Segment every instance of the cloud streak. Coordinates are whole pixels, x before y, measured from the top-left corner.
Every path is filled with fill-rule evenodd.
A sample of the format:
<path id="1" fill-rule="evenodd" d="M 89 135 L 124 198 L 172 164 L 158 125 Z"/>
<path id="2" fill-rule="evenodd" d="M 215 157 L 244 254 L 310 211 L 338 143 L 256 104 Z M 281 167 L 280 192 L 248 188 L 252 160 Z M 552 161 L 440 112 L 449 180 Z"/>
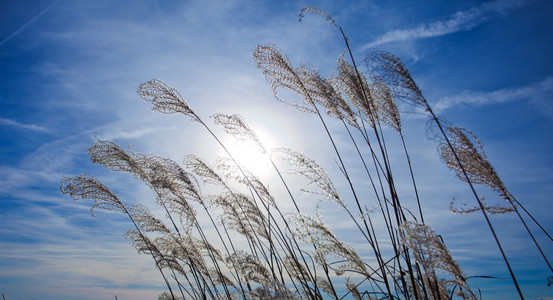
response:
<path id="1" fill-rule="evenodd" d="M 463 11 L 459 11 L 452 15 L 450 19 L 446 20 L 423 24 L 415 28 L 410 29 L 396 30 L 389 31 L 379 37 L 374 41 L 363 46 L 362 50 L 388 43 L 393 42 L 403 41 L 440 36 L 462 31 L 468 31 L 473 29 L 496 16 L 503 16 L 527 4 L 528 1 L 522 0 L 498 0 L 491 2 L 483 3 L 482 5 Z"/>
<path id="2" fill-rule="evenodd" d="M 0 116 L 0 125 L 8 126 L 13 127 L 17 127 L 17 128 L 29 130 L 39 132 L 48 132 L 50 131 L 46 128 L 41 126 L 39 126 L 32 124 L 24 124 L 10 119 L 2 118 Z"/>
<path id="3" fill-rule="evenodd" d="M 48 11 L 61 0 L 57 0 L 52 3 L 46 8 L 28 22 L 21 27 L 17 30 L 5 38 L 0 42 L 0 47 L 8 41 L 17 35 L 25 29 Z"/>
<path id="4" fill-rule="evenodd" d="M 437 111 L 442 111 L 456 106 L 463 105 L 480 106 L 517 101 L 527 99 L 536 105 L 540 107 L 540 111 L 544 112 L 551 118 L 553 118 L 553 112 L 548 101 L 553 93 L 553 77 L 547 77 L 541 81 L 517 88 L 508 88 L 487 92 L 462 91 L 459 95 L 445 97 L 440 100 L 434 106 Z"/>

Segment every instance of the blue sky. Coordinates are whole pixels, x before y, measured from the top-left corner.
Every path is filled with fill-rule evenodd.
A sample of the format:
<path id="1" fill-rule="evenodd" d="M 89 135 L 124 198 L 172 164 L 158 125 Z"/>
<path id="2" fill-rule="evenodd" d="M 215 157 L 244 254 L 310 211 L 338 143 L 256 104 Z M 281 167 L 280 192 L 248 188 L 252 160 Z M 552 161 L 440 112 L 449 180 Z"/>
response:
<path id="1" fill-rule="evenodd" d="M 148 257 L 140 256 L 122 236 L 129 226 L 121 215 L 101 211 L 96 218 L 90 217 L 90 203 L 73 201 L 59 192 L 59 184 L 62 177 L 87 173 L 98 177 L 111 186 L 126 202 L 153 205 L 153 195 L 129 175 L 110 173 L 90 162 L 86 151 L 97 137 L 113 140 L 124 147 L 132 145 L 137 152 L 160 154 L 180 162 L 185 154 L 194 153 L 212 161 L 221 153 L 216 144 L 200 127 L 181 116 L 156 114 L 135 92 L 139 84 L 157 77 L 178 90 L 204 120 L 214 113 L 239 113 L 273 145 L 291 147 L 317 159 L 342 187 L 332 152 L 319 151 L 330 147 L 316 119 L 275 101 L 270 86 L 253 63 L 251 52 L 257 44 L 275 43 L 295 64 L 316 65 L 323 75 L 330 75 L 345 47 L 338 32 L 319 16 L 309 15 L 300 23 L 296 14 L 306 5 L 316 6 L 333 16 L 348 36 L 358 63 L 362 61 L 366 50 L 373 47 L 388 50 L 401 57 L 433 107 L 443 118 L 477 133 L 492 164 L 508 188 L 549 230 L 553 230 L 551 199 L 553 192 L 553 23 L 551 19 L 553 4 L 549 1 L 330 1 L 111 1 L 28 0 L 0 1 L 0 291 L 9 299 L 114 299 L 153 299 L 164 289 L 162 281 Z M 428 224 L 442 234 L 451 251 L 468 275 L 509 276 L 480 214 L 461 216 L 449 213 L 449 200 L 471 201 L 468 190 L 440 160 L 434 143 L 425 138 L 425 120 L 414 114 L 403 113 L 405 133 L 412 155 Z M 512 215 L 492 216 L 527 299 L 553 297 L 553 286 L 547 288 L 547 268 Z M 473 280 L 474 288 L 480 288 L 485 299 L 517 298 L 510 280 Z M 355 247 L 364 249 L 355 236 L 347 236 L 348 226 L 330 208 L 324 218 Z M 553 254 L 553 244 L 538 233 L 547 254 Z M 498 197 L 483 187 L 480 192 L 493 202 Z M 346 141 L 337 124 L 333 124 L 338 141 Z M 400 167 L 397 178 L 410 179 Z M 304 203 L 307 210 L 316 204 Z"/>

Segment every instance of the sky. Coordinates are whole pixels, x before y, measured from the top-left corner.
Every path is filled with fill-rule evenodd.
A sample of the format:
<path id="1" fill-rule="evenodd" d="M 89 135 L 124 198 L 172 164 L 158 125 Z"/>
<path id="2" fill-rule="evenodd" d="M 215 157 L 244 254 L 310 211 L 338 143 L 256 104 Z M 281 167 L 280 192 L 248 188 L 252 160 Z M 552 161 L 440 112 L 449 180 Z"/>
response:
<path id="1" fill-rule="evenodd" d="M 337 58 L 346 50 L 340 33 L 319 15 L 309 15 L 298 23 L 298 13 L 303 6 L 315 6 L 331 15 L 347 34 L 354 56 L 362 69 L 366 50 L 374 48 L 390 51 L 402 59 L 438 116 L 478 134 L 488 158 L 507 187 L 551 233 L 553 226 L 551 199 L 553 192 L 553 27 L 551 20 L 553 3 L 545 0 L 449 1 L 248 1 L 244 0 L 174 1 L 147 0 L 141 1 L 26 0 L 0 1 L 0 290 L 7 299 L 132 299 L 153 299 L 165 288 L 150 259 L 136 251 L 123 236 L 130 225 L 124 217 L 114 212 L 97 211 L 97 217 L 90 216 L 90 202 L 73 200 L 59 192 L 61 178 L 88 173 L 102 180 L 128 203 L 142 203 L 154 209 L 154 195 L 128 174 L 112 173 L 90 162 L 87 151 L 96 138 L 108 139 L 142 153 L 153 153 L 182 162 L 182 157 L 191 152 L 211 162 L 223 152 L 199 125 L 182 116 L 158 114 L 135 93 L 140 84 L 156 77 L 179 90 L 190 106 L 222 136 L 226 136 L 208 117 L 216 113 L 241 114 L 267 145 L 292 148 L 316 159 L 335 179 L 337 187 L 345 186 L 332 152 L 322 151 L 331 147 L 314 115 L 303 114 L 275 100 L 269 83 L 255 66 L 251 53 L 258 44 L 274 43 L 297 65 L 316 66 L 325 77 L 335 71 Z M 412 154 L 427 224 L 441 234 L 453 255 L 468 276 L 494 276 L 504 279 L 472 279 L 469 283 L 487 299 L 517 299 L 516 292 L 481 214 L 455 215 L 448 210 L 451 199 L 472 204 L 468 188 L 439 160 L 436 144 L 425 137 L 425 119 L 401 105 L 406 141 Z M 553 298 L 553 286 L 547 286 L 548 269 L 513 215 L 491 216 L 527 299 Z M 347 234 L 352 225 L 341 222 L 340 215 L 324 203 L 322 214 L 355 249 L 365 249 L 358 238 Z M 338 123 L 328 122 L 347 157 L 354 156 Z M 531 226 L 547 255 L 553 254 L 553 243 Z M 392 162 L 403 160 L 397 139 L 390 139 Z M 400 189 L 410 183 L 406 171 L 398 167 L 397 174 Z M 499 197 L 482 186 L 479 190 L 492 203 Z M 304 202 L 305 210 L 314 209 L 316 202 Z M 351 173 L 360 173 L 352 158 Z M 281 193 L 276 183 L 270 185 L 277 196 Z M 282 203 L 284 209 L 291 209 L 290 204 Z"/>

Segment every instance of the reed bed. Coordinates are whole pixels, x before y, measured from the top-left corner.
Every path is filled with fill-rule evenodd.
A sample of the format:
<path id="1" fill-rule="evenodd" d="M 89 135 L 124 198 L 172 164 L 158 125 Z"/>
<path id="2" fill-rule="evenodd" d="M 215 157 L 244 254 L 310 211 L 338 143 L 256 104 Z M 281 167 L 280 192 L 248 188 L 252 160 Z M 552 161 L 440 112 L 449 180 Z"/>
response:
<path id="1" fill-rule="evenodd" d="M 321 15 L 343 35 L 346 51 L 338 60 L 335 72 L 325 77 L 315 68 L 293 65 L 280 48 L 271 44 L 258 46 L 252 53 L 255 63 L 272 87 L 276 99 L 302 112 L 315 115 L 321 129 L 327 136 L 328 144 L 320 147 L 332 151 L 341 173 L 330 174 L 316 161 L 295 150 L 284 148 L 268 149 L 240 115 L 217 114 L 211 116 L 213 123 L 235 138 L 249 143 L 265 156 L 281 185 L 270 187 L 240 162 L 203 117 L 198 115 L 177 90 L 156 79 L 141 84 L 136 93 L 159 113 L 183 115 L 216 141 L 226 155 L 211 164 L 195 154 L 186 155 L 181 163 L 159 156 L 125 149 L 111 141 L 99 139 L 87 150 L 92 161 L 112 171 L 131 173 L 150 188 L 165 216 L 156 216 L 143 205 L 129 203 L 121 199 L 107 186 L 94 177 L 85 175 L 63 178 L 60 190 L 75 199 L 92 199 L 92 214 L 98 209 L 118 211 L 127 216 L 133 227 L 125 235 L 139 252 L 151 256 L 167 287 L 160 299 L 422 299 L 481 299 L 479 291 L 471 288 L 469 279 L 452 256 L 440 235 L 424 220 L 424 200 L 419 195 L 397 101 L 411 105 L 428 120 L 428 137 L 437 142 L 440 157 L 473 194 L 475 207 L 460 209 L 452 205 L 454 213 L 481 213 L 495 241 L 513 283 L 513 292 L 524 298 L 514 272 L 488 214 L 515 213 L 548 267 L 553 272 L 548 259 L 527 223 L 535 223 L 553 241 L 541 225 L 506 188 L 488 160 L 481 145 L 472 132 L 450 124 L 436 115 L 404 64 L 391 53 L 375 50 L 368 51 L 361 69 L 351 52 L 345 33 L 329 15 L 315 8 L 307 7 L 300 12 L 300 19 L 307 13 Z M 349 245 L 326 224 L 318 211 L 306 213 L 299 204 L 296 182 L 291 176 L 304 178 L 300 190 L 310 195 L 312 201 L 325 201 L 334 205 L 352 225 L 365 247 L 360 251 Z M 413 197 L 401 199 L 393 172 L 400 167 L 392 165 L 387 141 L 400 138 Z M 364 171 L 361 178 L 355 178 L 336 140 L 338 134 L 346 136 L 357 161 Z M 493 189 L 505 202 L 491 206 L 477 193 L 477 187 Z M 406 201 L 415 202 L 416 212 L 404 208 Z M 345 182 L 346 191 L 339 191 L 333 181 Z M 344 132 L 332 132 L 328 124 L 339 125 Z M 292 209 L 282 210 L 282 202 Z M 296 96 L 284 98 L 283 94 Z"/>

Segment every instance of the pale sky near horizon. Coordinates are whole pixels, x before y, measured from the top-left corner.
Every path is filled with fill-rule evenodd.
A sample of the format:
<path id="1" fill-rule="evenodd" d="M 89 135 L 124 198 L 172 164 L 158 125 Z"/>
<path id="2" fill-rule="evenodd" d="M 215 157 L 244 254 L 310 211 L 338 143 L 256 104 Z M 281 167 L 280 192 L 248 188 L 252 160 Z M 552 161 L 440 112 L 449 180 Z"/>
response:
<path id="1" fill-rule="evenodd" d="M 87 151 L 96 138 L 108 139 L 137 152 L 158 154 L 181 163 L 184 155 L 193 152 L 211 162 L 222 152 L 201 127 L 182 116 L 158 114 L 135 93 L 139 84 L 157 77 L 178 90 L 194 110 L 213 126 L 212 113 L 241 114 L 269 145 L 291 147 L 317 159 L 342 189 L 345 185 L 321 125 L 313 115 L 302 114 L 274 99 L 270 85 L 256 68 L 251 55 L 257 44 L 275 43 L 295 65 L 316 66 L 323 76 L 330 76 L 345 48 L 339 32 L 320 16 L 309 14 L 299 23 L 297 14 L 303 6 L 315 6 L 331 15 L 346 32 L 356 60 L 364 71 L 365 50 L 372 48 L 388 50 L 402 58 L 437 114 L 457 125 L 471 130 L 479 137 L 491 163 L 512 193 L 551 231 L 553 227 L 551 196 L 553 192 L 553 33 L 553 3 L 545 0 L 446 1 L 266 1 L 224 0 L 195 1 L 128 0 L 110 1 L 29 0 L 0 2 L 0 291 L 8 299 L 114 299 L 153 299 L 165 288 L 150 258 L 138 254 L 123 235 L 130 225 L 118 213 L 98 211 L 96 219 L 90 215 L 90 202 L 76 202 L 59 192 L 61 178 L 86 173 L 100 178 L 126 201 L 154 206 L 154 196 L 130 175 L 110 172 L 90 162 Z M 442 235 L 467 276 L 495 276 L 503 279 L 471 279 L 475 289 L 481 289 L 483 299 L 516 299 L 516 291 L 480 214 L 454 215 L 448 210 L 451 199 L 473 206 L 467 187 L 439 160 L 436 144 L 425 137 L 425 120 L 402 105 L 405 134 L 412 155 L 428 224 Z M 527 300 L 553 298 L 553 286 L 547 286 L 548 269 L 513 215 L 492 216 Z M 336 228 L 336 233 L 360 251 L 367 250 L 359 238 L 347 234 L 351 227 L 326 202 L 322 216 Z M 328 122 L 346 156 L 353 156 L 339 123 Z M 392 162 L 402 166 L 404 158 L 395 139 L 390 139 Z M 399 189 L 408 189 L 410 182 L 405 169 L 398 168 Z M 553 254 L 553 243 L 537 233 L 547 255 Z M 498 202 L 498 196 L 483 186 L 480 190 L 489 202 Z M 269 185 L 277 197 L 281 192 L 277 182 Z M 351 160 L 352 173 L 356 174 L 356 163 Z M 308 211 L 317 203 L 304 203 Z"/>

